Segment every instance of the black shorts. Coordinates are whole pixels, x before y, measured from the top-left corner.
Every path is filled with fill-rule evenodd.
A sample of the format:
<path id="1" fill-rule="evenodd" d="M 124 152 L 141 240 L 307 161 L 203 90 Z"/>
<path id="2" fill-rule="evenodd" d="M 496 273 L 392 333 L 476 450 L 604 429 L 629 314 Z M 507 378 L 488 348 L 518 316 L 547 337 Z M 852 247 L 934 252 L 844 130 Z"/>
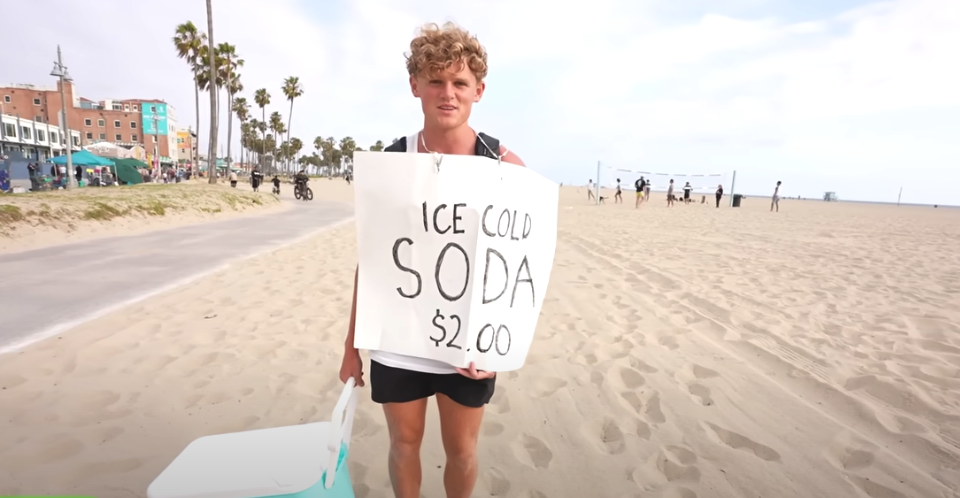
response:
<path id="1" fill-rule="evenodd" d="M 443 394 L 459 404 L 477 409 L 488 403 L 494 394 L 496 377 L 488 379 L 474 380 L 457 373 L 449 374 L 439 374 L 418 372 L 387 366 L 371 360 L 370 383 L 373 401 L 379 404 L 408 402 L 429 397 L 439 393 Z"/>

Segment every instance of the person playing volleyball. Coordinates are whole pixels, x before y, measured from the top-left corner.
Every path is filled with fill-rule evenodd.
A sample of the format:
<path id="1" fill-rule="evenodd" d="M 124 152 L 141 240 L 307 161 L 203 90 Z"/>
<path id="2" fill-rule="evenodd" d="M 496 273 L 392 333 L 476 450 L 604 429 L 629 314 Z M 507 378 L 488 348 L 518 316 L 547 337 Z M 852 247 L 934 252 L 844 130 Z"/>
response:
<path id="1" fill-rule="evenodd" d="M 404 356 L 382 351 L 370 351 L 370 381 L 373 401 L 382 404 L 390 438 L 388 469 L 395 496 L 399 498 L 419 498 L 422 479 L 420 449 L 424 433 L 428 398 L 435 395 L 439 412 L 441 437 L 446 455 L 443 484 L 448 498 L 467 498 L 471 496 L 478 473 L 476 448 L 485 405 L 490 401 L 495 389 L 496 372 L 478 371 L 472 363 L 466 370 L 428 359 Z M 524 166 L 519 157 L 500 145 L 497 139 L 475 131 L 468 123 L 472 107 L 484 95 L 487 70 L 487 53 L 475 37 L 452 23 L 439 27 L 434 24 L 423 27 L 419 35 L 412 40 L 406 64 L 412 95 L 420 100 L 423 114 L 423 129 L 385 148 L 385 152 L 481 155 Z M 340 373 L 342 382 L 353 376 L 359 386 L 364 386 L 362 358 L 354 345 L 357 291 L 355 274 L 353 301 Z"/>

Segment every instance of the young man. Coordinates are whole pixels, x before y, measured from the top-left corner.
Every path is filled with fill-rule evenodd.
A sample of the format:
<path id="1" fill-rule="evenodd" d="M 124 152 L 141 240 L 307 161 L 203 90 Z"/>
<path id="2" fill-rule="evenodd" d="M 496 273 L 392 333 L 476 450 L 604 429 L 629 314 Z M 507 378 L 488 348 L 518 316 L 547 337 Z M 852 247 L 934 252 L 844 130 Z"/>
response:
<path id="1" fill-rule="evenodd" d="M 779 211 L 779 189 L 781 185 L 781 181 L 778 181 L 776 184 L 775 190 L 772 197 L 771 207 L 770 211 L 773 212 L 775 208 L 777 213 Z"/>
<path id="2" fill-rule="evenodd" d="M 716 193 L 716 208 L 719 208 L 720 204 L 723 194 L 723 188 L 722 184 L 719 184 Z"/>
<path id="3" fill-rule="evenodd" d="M 684 198 L 684 202 L 685 204 L 689 204 L 691 199 L 690 197 L 692 192 L 692 187 L 689 182 L 686 182 L 684 188 L 683 186 Z"/>
<path id="4" fill-rule="evenodd" d="M 644 197 L 647 183 L 642 175 L 635 183 L 636 193 L 635 208 L 639 208 L 640 203 L 643 202 Z"/>
<path id="5" fill-rule="evenodd" d="M 618 177 L 616 180 L 615 203 L 621 203 L 623 202 L 622 197 L 622 193 L 621 189 L 620 180 Z"/>
<path id="6" fill-rule="evenodd" d="M 420 448 L 423 437 L 428 397 L 435 395 L 439 412 L 441 437 L 446 454 L 444 485 L 447 498 L 470 498 L 479 469 L 475 450 L 485 407 L 494 393 L 496 372 L 478 371 L 472 363 L 466 370 L 428 359 L 403 356 L 382 351 L 370 351 L 370 380 L 373 401 L 383 405 L 390 438 L 388 466 L 395 497 L 416 498 L 420 497 L 421 473 Z M 468 123 L 473 105 L 481 100 L 485 89 L 484 79 L 487 74 L 487 54 L 476 38 L 452 23 L 442 26 L 426 25 L 411 43 L 406 65 L 412 94 L 422 102 L 423 129 L 388 146 L 384 152 L 431 153 L 486 156 L 522 166 L 523 162 L 494 138 L 473 130 Z M 352 377 L 363 387 L 361 356 L 354 343 L 357 292 L 355 276 L 353 303 L 340 374 L 342 382 Z"/>
<path id="7" fill-rule="evenodd" d="M 674 180 L 670 178 L 667 194 L 667 206 L 670 207 L 674 204 L 675 200 L 674 191 Z"/>

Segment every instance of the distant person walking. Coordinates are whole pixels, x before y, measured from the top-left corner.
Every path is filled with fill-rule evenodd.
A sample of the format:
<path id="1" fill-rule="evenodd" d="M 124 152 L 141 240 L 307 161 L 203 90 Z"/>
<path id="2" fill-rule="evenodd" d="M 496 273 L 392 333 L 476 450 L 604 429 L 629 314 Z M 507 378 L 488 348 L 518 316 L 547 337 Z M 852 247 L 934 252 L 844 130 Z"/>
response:
<path id="1" fill-rule="evenodd" d="M 716 207 L 719 208 L 720 204 L 723 194 L 723 188 L 722 184 L 717 186 L 719 187 L 718 188 L 716 192 Z"/>
<path id="2" fill-rule="evenodd" d="M 648 179 L 644 188 L 644 202 L 649 202 L 652 184 L 653 183 L 649 180 Z"/>
<path id="3" fill-rule="evenodd" d="M 674 189 L 674 180 L 670 178 L 667 194 L 667 206 L 670 207 L 674 204 L 675 200 Z"/>
<path id="4" fill-rule="evenodd" d="M 647 183 L 642 175 L 635 183 L 636 193 L 635 208 L 639 208 L 640 203 L 643 202 L 644 197 Z"/>
<path id="5" fill-rule="evenodd" d="M 775 190 L 772 197 L 771 207 L 770 211 L 772 212 L 775 210 L 779 213 L 779 198 L 780 200 L 779 191 L 782 182 L 778 181 L 776 185 Z"/>
<path id="6" fill-rule="evenodd" d="M 616 186 L 615 199 L 615 203 L 621 203 L 623 202 L 622 197 L 622 193 L 621 189 L 620 180 L 619 178 L 616 179 L 617 182 Z"/>
<path id="7" fill-rule="evenodd" d="M 689 182 L 686 182 L 684 188 L 683 186 L 684 198 L 684 203 L 687 204 L 691 201 L 690 197 L 693 189 Z"/>
<path id="8" fill-rule="evenodd" d="M 594 187 L 593 183 L 591 178 L 588 182 L 587 188 L 588 200 L 595 200 L 594 191 L 593 193 Z"/>

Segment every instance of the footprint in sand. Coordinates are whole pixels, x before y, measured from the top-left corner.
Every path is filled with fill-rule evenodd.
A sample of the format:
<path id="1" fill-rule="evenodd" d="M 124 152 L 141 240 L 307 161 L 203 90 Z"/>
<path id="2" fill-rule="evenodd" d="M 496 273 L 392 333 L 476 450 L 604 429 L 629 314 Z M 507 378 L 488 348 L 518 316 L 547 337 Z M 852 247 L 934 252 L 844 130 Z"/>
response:
<path id="1" fill-rule="evenodd" d="M 772 462 L 779 461 L 781 457 L 778 452 L 771 448 L 732 431 L 727 430 L 708 422 L 703 422 L 703 426 L 708 433 L 711 434 L 722 443 L 732 448 L 750 453 L 765 461 Z"/>
<path id="2" fill-rule="evenodd" d="M 507 413 L 511 410 L 509 399 L 503 392 L 502 390 L 496 390 L 492 398 L 489 407 L 494 413 L 502 414 Z"/>
<path id="3" fill-rule="evenodd" d="M 631 391 L 626 391 L 619 394 L 629 405 L 633 410 L 639 414 L 643 412 L 642 411 L 644 404 L 637 392 Z"/>
<path id="4" fill-rule="evenodd" d="M 502 471 L 496 468 L 492 468 L 483 474 L 483 480 L 488 492 L 489 496 L 505 496 L 508 494 L 511 487 L 511 482 Z"/>
<path id="5" fill-rule="evenodd" d="M 879 450 L 877 446 L 848 432 L 841 432 L 825 447 L 823 453 L 827 460 L 835 467 L 842 470 L 851 471 L 860 470 L 871 466 L 875 459 L 875 452 Z"/>
<path id="6" fill-rule="evenodd" d="M 682 487 L 676 487 L 668 490 L 663 494 L 663 498 L 698 498 L 696 493 L 688 488 Z"/>
<path id="7" fill-rule="evenodd" d="M 644 414 L 649 420 L 655 424 L 665 423 L 666 419 L 661 409 L 660 404 L 659 394 L 655 392 L 646 403 L 646 407 Z"/>
<path id="8" fill-rule="evenodd" d="M 687 386 L 689 392 L 694 398 L 697 401 L 704 406 L 712 406 L 714 403 L 711 396 L 711 392 L 709 388 L 700 384 L 694 383 Z"/>
<path id="9" fill-rule="evenodd" d="M 635 358 L 631 358 L 630 363 L 631 367 L 644 373 L 651 374 L 656 373 L 660 370 L 652 366 L 651 366 L 643 361 Z"/>
<path id="10" fill-rule="evenodd" d="M 713 370 L 696 364 L 692 364 L 692 373 L 695 378 L 700 380 L 712 378 L 719 377 L 719 373 Z"/>
<path id="11" fill-rule="evenodd" d="M 658 339 L 658 343 L 669 350 L 676 350 L 679 346 L 676 338 L 672 336 L 665 336 Z"/>
<path id="12" fill-rule="evenodd" d="M 630 389 L 639 388 L 645 384 L 645 380 L 639 372 L 631 368 L 620 368 L 620 377 L 626 387 Z"/>
<path id="13" fill-rule="evenodd" d="M 520 441 L 524 454 L 521 454 L 515 446 L 518 459 L 522 462 L 530 464 L 533 467 L 539 469 L 548 469 L 553 457 L 553 453 L 541 439 L 527 434 L 521 434 Z"/>
<path id="14" fill-rule="evenodd" d="M 533 384 L 533 388 L 536 395 L 543 397 L 550 396 L 567 385 L 567 381 L 556 377 L 546 377 L 538 377 Z"/>
<path id="15" fill-rule="evenodd" d="M 489 421 L 485 421 L 482 425 L 482 431 L 483 435 L 489 437 L 493 437 L 498 436 L 504 432 L 505 428 L 503 424 L 497 422 Z"/>
<path id="16" fill-rule="evenodd" d="M 600 421 L 591 421 L 583 425 L 581 429 L 582 433 L 587 440 L 599 443 L 597 446 L 601 452 L 611 455 L 617 455 L 623 453 L 626 448 L 626 444 L 624 434 L 617 422 L 613 419 L 608 417 Z"/>

